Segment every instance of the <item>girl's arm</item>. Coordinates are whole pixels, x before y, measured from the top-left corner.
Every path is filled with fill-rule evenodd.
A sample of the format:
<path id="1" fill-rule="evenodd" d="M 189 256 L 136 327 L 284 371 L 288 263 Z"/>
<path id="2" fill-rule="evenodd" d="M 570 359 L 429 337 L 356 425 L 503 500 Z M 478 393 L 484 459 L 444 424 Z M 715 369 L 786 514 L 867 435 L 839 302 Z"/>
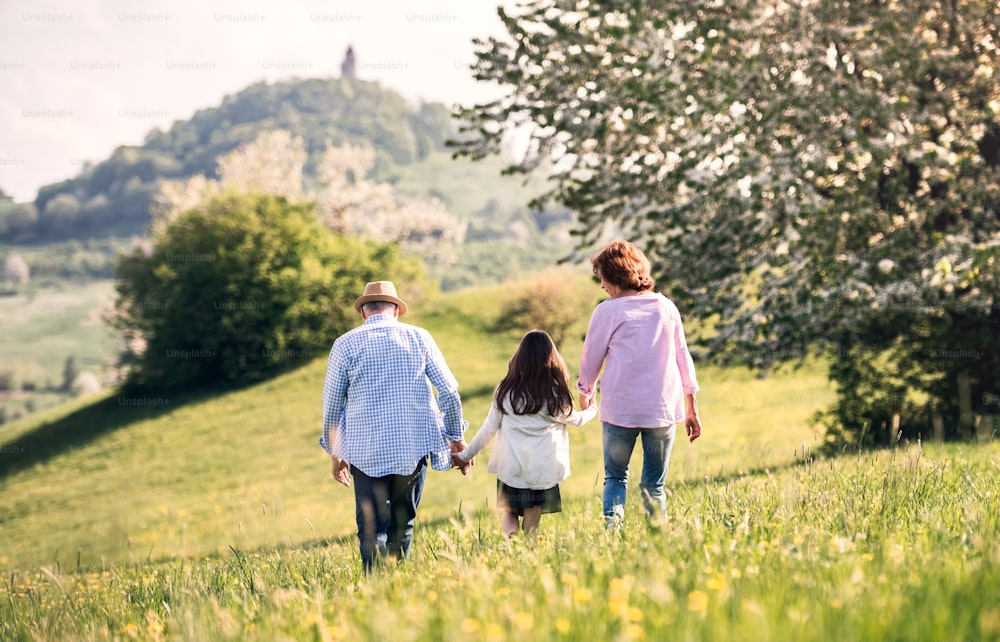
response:
<path id="1" fill-rule="evenodd" d="M 594 404 L 579 412 L 572 411 L 566 415 L 556 418 L 557 422 L 570 426 L 580 427 L 589 422 L 598 415 L 598 405 Z"/>
<path id="2" fill-rule="evenodd" d="M 491 442 L 499 430 L 501 422 L 501 415 L 494 401 L 491 405 L 488 415 L 483 424 L 466 448 L 456 456 L 464 462 L 467 462 L 477 455 L 487 444 Z"/>

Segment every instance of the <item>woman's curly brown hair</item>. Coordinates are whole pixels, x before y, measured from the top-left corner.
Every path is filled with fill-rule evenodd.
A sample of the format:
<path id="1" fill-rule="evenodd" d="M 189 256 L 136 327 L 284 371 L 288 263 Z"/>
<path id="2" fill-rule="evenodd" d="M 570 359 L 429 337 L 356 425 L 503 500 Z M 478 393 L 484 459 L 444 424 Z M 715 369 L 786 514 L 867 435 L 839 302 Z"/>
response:
<path id="1" fill-rule="evenodd" d="M 602 278 L 609 283 L 622 290 L 634 290 L 638 292 L 644 292 L 652 290 L 655 283 L 650 273 L 651 269 L 650 263 L 644 253 L 629 241 L 618 240 L 609 243 L 591 258 L 591 262 L 595 276 Z"/>

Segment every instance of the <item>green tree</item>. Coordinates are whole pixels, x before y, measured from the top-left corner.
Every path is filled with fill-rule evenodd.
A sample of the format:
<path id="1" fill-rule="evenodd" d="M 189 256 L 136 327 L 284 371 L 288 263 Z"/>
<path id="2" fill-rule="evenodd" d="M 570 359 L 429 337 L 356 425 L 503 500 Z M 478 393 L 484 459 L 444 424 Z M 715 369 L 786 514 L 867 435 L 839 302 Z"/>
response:
<path id="1" fill-rule="evenodd" d="M 74 383 L 79 373 L 78 369 L 76 365 L 74 355 L 69 355 L 64 362 L 63 375 L 63 379 L 59 389 L 60 392 L 67 393 L 71 392 Z"/>
<path id="2" fill-rule="evenodd" d="M 68 193 L 61 193 L 48 201 L 41 217 L 41 223 L 46 230 L 75 229 L 79 222 L 78 217 L 80 209 L 80 203 L 76 196 Z"/>
<path id="3" fill-rule="evenodd" d="M 210 382 L 236 384 L 260 380 L 318 357 L 328 350 L 335 337 L 358 323 L 351 303 L 367 282 L 391 277 L 404 292 L 421 277 L 418 264 L 400 258 L 394 246 L 370 244 L 332 234 L 319 223 L 312 204 L 290 203 L 280 196 L 229 192 L 213 196 L 205 205 L 180 214 L 156 236 L 149 255 L 140 248 L 121 259 L 117 267 L 117 322 L 130 346 L 140 337 L 146 346 L 135 356 L 129 384 L 170 388 Z"/>
<path id="4" fill-rule="evenodd" d="M 650 3 L 597 0 L 586 2 L 535 2 L 512 13 L 498 10 L 508 36 L 477 41 L 476 78 L 509 88 L 499 99 L 460 110 L 464 125 L 457 153 L 477 159 L 499 152 L 506 139 L 518 133 L 528 136 L 527 152 L 506 173 L 549 172 L 551 189 L 533 204 L 557 200 L 579 213 L 579 249 L 593 247 L 610 229 L 641 243 L 653 260 L 662 286 L 717 329 L 709 341 L 716 355 L 764 369 L 820 351 L 830 355 L 841 398 L 829 417 L 833 434 L 886 442 L 893 424 L 925 431 L 936 416 L 950 435 L 962 435 L 996 392 L 995 374 L 1000 368 L 1000 121 L 1000 9 L 989 0 L 890 2 L 749 0 L 730 4 L 708 1 Z M 882 377 L 864 376 L 875 365 Z"/>

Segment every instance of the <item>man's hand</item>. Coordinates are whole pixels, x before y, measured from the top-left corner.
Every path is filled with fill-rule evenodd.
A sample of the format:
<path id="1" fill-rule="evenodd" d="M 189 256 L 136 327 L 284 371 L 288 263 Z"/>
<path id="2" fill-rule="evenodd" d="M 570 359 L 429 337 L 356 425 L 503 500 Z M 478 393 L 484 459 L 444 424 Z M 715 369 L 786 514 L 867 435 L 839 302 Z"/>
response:
<path id="1" fill-rule="evenodd" d="M 463 475 L 467 475 L 469 471 L 475 462 L 475 457 L 466 462 L 458 457 L 458 453 L 464 451 L 467 446 L 466 442 L 463 440 L 455 442 L 449 442 L 449 446 L 452 454 L 452 466 L 459 468 Z"/>
<path id="2" fill-rule="evenodd" d="M 336 481 L 349 488 L 351 485 L 351 480 L 349 468 L 350 466 L 348 461 L 331 455 L 332 466 L 331 467 L 332 475 Z"/>

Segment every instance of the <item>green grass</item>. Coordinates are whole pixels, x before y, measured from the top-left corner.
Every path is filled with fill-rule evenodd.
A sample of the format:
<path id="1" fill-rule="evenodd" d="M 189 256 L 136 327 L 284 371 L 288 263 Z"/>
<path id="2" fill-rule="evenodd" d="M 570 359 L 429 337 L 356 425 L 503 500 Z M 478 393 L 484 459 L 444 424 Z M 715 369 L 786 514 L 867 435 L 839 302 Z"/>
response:
<path id="1" fill-rule="evenodd" d="M 494 511 L 495 483 L 482 456 L 469 479 L 455 472 L 430 474 L 418 521 L 412 559 L 399 569 L 367 578 L 361 576 L 354 534 L 352 493 L 331 480 L 328 459 L 317 445 L 324 359 L 268 382 L 226 395 L 146 393 L 143 405 L 113 393 L 6 427 L 0 461 L 0 639 L 369 640 L 641 639 L 724 640 L 963 640 L 1000 638 L 1000 515 L 997 506 L 1000 445 L 898 445 L 897 449 L 818 460 L 811 451 L 820 441 L 807 418 L 833 396 L 818 363 L 761 380 L 744 371 L 699 367 L 704 436 L 694 444 L 677 441 L 668 478 L 670 519 L 649 525 L 640 515 L 634 487 L 622 533 L 606 533 L 600 520 L 601 448 L 597 421 L 571 432 L 573 474 L 563 486 L 564 513 L 544 517 L 537 542 L 503 541 Z M 452 293 L 413 312 L 410 321 L 431 329 L 460 382 L 472 436 L 485 416 L 492 390 L 520 336 L 488 332 L 507 288 Z M 575 372 L 580 342 L 568 340 L 561 350 Z M 582 336 L 585 317 L 570 335 Z"/>
<path id="2" fill-rule="evenodd" d="M 986 640 L 1000 637 L 998 513 L 996 506 L 998 446 L 911 447 L 802 464 L 779 473 L 671 483 L 670 519 L 649 525 L 632 510 L 621 533 L 605 532 L 593 503 L 582 497 L 568 502 L 562 514 L 544 517 L 537 541 L 503 541 L 490 510 L 454 511 L 450 518 L 421 518 L 410 563 L 368 578 L 360 575 L 352 537 L 324 538 L 302 545 L 268 545 L 252 550 L 237 545 L 217 555 L 115 565 L 77 572 L 68 564 L 12 573 L 0 589 L 0 632 L 4 639 L 459 640 L 555 639 L 810 640 Z"/>

